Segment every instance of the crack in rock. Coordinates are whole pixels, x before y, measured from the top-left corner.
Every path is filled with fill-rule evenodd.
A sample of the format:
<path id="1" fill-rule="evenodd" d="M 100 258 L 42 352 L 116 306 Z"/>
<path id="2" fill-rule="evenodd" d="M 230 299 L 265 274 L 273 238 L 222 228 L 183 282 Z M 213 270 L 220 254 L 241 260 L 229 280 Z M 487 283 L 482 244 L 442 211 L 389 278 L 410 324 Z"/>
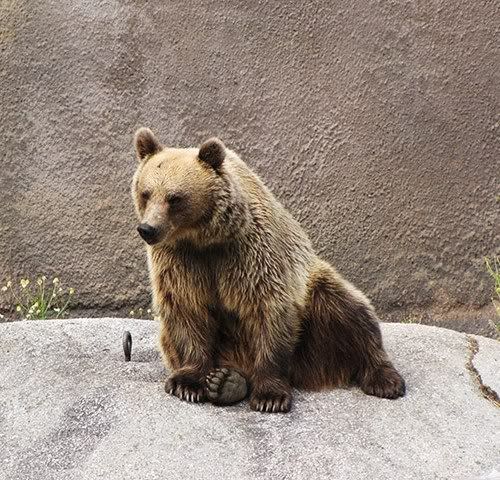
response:
<path id="1" fill-rule="evenodd" d="M 470 373 L 472 378 L 474 382 L 478 387 L 481 393 L 485 398 L 491 402 L 498 408 L 500 408 L 500 399 L 496 391 L 491 388 L 483 383 L 480 373 L 474 365 L 473 360 L 475 356 L 479 350 L 479 345 L 476 339 L 470 336 L 467 336 L 468 346 L 469 351 L 467 360 L 466 367 Z"/>

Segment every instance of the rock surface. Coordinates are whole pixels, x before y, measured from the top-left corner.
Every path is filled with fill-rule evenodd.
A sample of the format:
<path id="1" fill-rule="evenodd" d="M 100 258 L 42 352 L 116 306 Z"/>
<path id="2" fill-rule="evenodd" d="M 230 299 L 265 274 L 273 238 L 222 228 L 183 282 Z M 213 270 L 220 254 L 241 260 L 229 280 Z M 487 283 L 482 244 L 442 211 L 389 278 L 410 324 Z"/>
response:
<path id="1" fill-rule="evenodd" d="M 385 343 L 395 363 L 408 381 L 407 397 L 395 402 L 366 396 L 356 389 L 310 393 L 296 392 L 293 411 L 287 415 L 260 414 L 249 410 L 247 402 L 228 408 L 184 403 L 163 393 L 163 384 L 166 374 L 155 346 L 157 323 L 149 321 L 122 319 L 78 319 L 61 321 L 18 322 L 0 325 L 0 479 L 131 479 L 138 480 L 203 478 L 224 479 L 461 479 L 498 478 L 500 410 L 482 396 L 465 365 L 469 356 L 468 339 L 465 335 L 443 329 L 418 325 L 383 324 Z M 500 343 L 476 336 L 479 345 L 477 370 L 498 386 Z M 132 362 L 124 362 L 121 340 L 124 329 L 133 335 Z"/>

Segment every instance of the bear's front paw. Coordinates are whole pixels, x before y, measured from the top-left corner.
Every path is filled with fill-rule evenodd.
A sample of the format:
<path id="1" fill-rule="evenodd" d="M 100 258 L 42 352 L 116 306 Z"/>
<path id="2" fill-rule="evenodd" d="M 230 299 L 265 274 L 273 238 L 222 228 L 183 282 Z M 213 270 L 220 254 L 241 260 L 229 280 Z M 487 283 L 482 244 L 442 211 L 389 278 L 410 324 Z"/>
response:
<path id="1" fill-rule="evenodd" d="M 206 400 L 206 395 L 204 385 L 199 375 L 192 372 L 176 372 L 167 381 L 165 385 L 165 391 L 170 394 L 174 395 L 182 400 L 190 402 L 202 402 Z"/>
<path id="2" fill-rule="evenodd" d="M 271 389 L 269 390 L 255 390 L 250 397 L 250 408 L 256 411 L 270 413 L 286 413 L 291 410 L 292 396 L 289 391 L 282 391 Z"/>

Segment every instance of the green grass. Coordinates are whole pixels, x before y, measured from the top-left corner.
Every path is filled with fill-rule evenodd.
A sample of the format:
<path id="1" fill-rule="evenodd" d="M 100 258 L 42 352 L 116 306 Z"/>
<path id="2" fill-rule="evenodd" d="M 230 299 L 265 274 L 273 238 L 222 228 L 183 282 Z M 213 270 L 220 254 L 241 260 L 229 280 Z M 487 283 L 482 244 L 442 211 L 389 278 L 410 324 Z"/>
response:
<path id="1" fill-rule="evenodd" d="M 494 282 L 494 289 L 493 293 L 492 302 L 496 310 L 497 314 L 499 318 L 495 323 L 496 329 L 500 335 L 500 257 L 496 256 L 491 259 L 485 256 L 485 262 L 486 268 L 488 272 L 492 278 Z"/>
<path id="2" fill-rule="evenodd" d="M 151 308 L 144 309 L 141 307 L 130 310 L 129 315 L 130 318 L 132 318 L 156 320 L 154 313 Z"/>
<path id="3" fill-rule="evenodd" d="M 19 283 L 15 283 L 10 280 L 0 289 L 2 294 L 7 296 L 7 304 L 10 305 L 10 309 L 17 317 L 36 320 L 52 318 L 60 318 L 68 313 L 71 301 L 74 294 L 74 288 L 64 289 L 60 281 L 56 276 L 51 282 L 48 282 L 46 276 L 41 276 L 32 282 L 29 278 L 22 278 Z"/>
<path id="4" fill-rule="evenodd" d="M 400 323 L 415 324 L 421 324 L 422 322 L 422 315 L 420 314 L 413 313 L 410 313 L 403 315 L 399 321 Z"/>

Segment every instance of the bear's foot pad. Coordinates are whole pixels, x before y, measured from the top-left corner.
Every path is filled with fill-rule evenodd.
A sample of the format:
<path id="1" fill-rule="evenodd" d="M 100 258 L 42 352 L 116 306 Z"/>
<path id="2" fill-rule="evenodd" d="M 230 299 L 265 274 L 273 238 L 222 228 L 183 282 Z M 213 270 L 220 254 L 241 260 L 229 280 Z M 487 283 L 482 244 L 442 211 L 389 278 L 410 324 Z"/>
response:
<path id="1" fill-rule="evenodd" d="M 233 369 L 225 368 L 217 368 L 209 373 L 206 378 L 206 393 L 209 400 L 216 405 L 229 405 L 241 401 L 247 396 L 248 388 L 246 379 L 239 373 Z"/>

